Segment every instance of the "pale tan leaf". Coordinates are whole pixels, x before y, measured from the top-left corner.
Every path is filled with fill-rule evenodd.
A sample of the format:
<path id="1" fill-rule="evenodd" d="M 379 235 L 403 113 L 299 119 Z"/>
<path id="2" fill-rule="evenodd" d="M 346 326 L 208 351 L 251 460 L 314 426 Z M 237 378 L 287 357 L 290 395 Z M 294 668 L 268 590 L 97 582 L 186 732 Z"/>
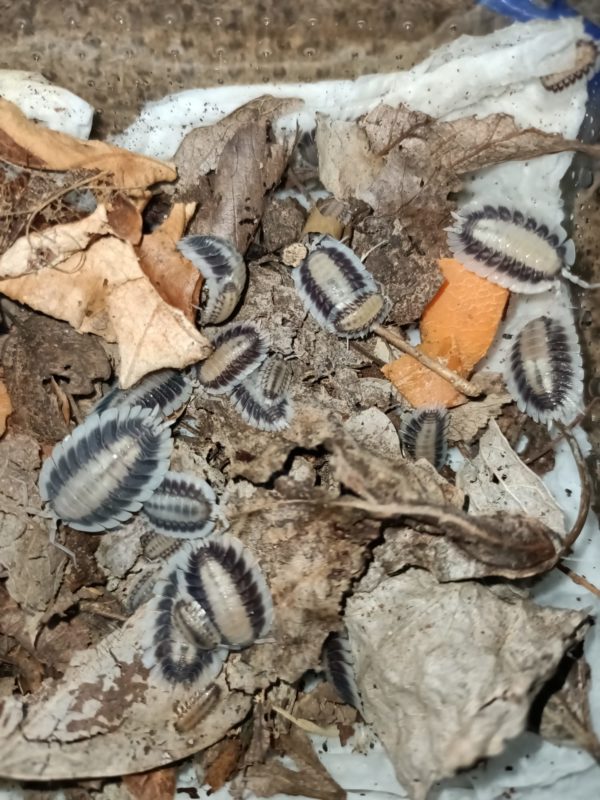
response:
<path id="1" fill-rule="evenodd" d="M 38 125 L 23 114 L 16 105 L 0 98 L 0 159 L 25 167 L 60 171 L 80 169 L 97 170 L 107 175 L 108 183 L 118 188 L 132 189 L 143 189 L 157 182 L 174 180 L 177 176 L 173 166 L 155 159 L 130 152 L 103 142 L 92 140 L 88 141 L 80 140 Z"/>
<path id="2" fill-rule="evenodd" d="M 0 381 L 0 436 L 2 436 L 6 430 L 7 420 L 13 410 L 10 396 L 4 381 Z"/>

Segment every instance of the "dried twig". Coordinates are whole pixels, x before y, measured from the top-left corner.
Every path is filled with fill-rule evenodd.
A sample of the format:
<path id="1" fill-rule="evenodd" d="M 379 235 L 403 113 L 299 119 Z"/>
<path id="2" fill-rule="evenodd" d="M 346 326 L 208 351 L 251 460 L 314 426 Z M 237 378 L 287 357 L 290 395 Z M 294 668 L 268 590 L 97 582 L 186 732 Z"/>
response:
<path id="1" fill-rule="evenodd" d="M 372 327 L 373 332 L 398 349 L 414 358 L 421 364 L 447 381 L 459 392 L 469 397 L 479 397 L 483 394 L 483 390 L 472 382 L 466 380 L 450 369 L 439 360 L 426 355 L 393 332 L 379 324 Z"/>
<path id="2" fill-rule="evenodd" d="M 575 437 L 569 433 L 566 427 L 558 423 L 558 426 L 569 444 L 578 470 L 581 486 L 581 491 L 579 508 L 577 517 L 570 531 L 565 537 L 561 556 L 568 554 L 581 532 L 585 524 L 590 507 L 591 497 L 591 485 L 588 470 L 582 453 L 578 443 Z"/>
<path id="3" fill-rule="evenodd" d="M 563 561 L 557 564 L 557 569 L 566 575 L 575 583 L 581 586 L 600 598 L 600 589 L 591 583 L 584 577 L 570 569 Z"/>
<path id="4" fill-rule="evenodd" d="M 600 399 L 600 397 L 594 397 L 579 415 L 572 420 L 568 425 L 564 426 L 560 434 L 556 437 L 552 439 L 541 449 L 537 451 L 522 461 L 527 465 L 529 465 L 548 453 L 565 437 L 566 433 L 579 425 L 591 411 L 594 406 Z"/>

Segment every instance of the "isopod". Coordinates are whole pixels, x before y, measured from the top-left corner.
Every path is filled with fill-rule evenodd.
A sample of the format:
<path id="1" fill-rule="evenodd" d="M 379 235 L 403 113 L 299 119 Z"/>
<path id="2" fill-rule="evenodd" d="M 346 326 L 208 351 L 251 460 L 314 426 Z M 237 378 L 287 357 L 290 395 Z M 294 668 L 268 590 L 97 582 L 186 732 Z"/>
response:
<path id="1" fill-rule="evenodd" d="M 142 512 L 157 533 L 166 536 L 180 538 L 193 538 L 207 535 L 213 530 L 216 513 L 216 499 L 214 491 L 207 482 L 191 473 L 168 471 L 160 485 L 144 505 Z"/>
<path id="2" fill-rule="evenodd" d="M 564 311 L 536 318 L 527 323 L 518 334 L 512 347 L 506 379 L 508 389 L 517 402 L 519 408 L 537 421 L 546 422 L 557 420 L 568 422 L 580 411 L 583 391 L 583 371 L 581 354 L 573 319 L 568 312 Z"/>
<path id="3" fill-rule="evenodd" d="M 258 429 L 268 431 L 279 431 L 289 426 L 293 412 L 292 403 L 288 392 L 291 381 L 291 371 L 288 364 L 279 357 L 270 357 L 256 370 L 234 388 L 231 395 L 231 399 L 234 407 L 246 423 Z"/>
<path id="4" fill-rule="evenodd" d="M 256 560 L 250 552 L 239 540 L 227 535 L 207 537 L 183 550 L 174 557 L 173 563 L 182 574 L 185 590 L 207 614 L 210 621 L 221 637 L 221 644 L 230 649 L 240 649 L 248 646 L 268 633 L 272 623 L 273 607 L 269 589 Z"/>
<path id="5" fill-rule="evenodd" d="M 448 244 L 456 259 L 470 270 L 512 291 L 530 294 L 546 291 L 555 285 L 561 273 L 571 279 L 575 279 L 567 269 L 575 260 L 575 247 L 562 227 L 551 230 L 548 225 L 519 210 L 501 206 L 483 205 L 463 208 L 459 214 L 454 214 L 455 224 L 448 229 Z"/>
<path id="6" fill-rule="evenodd" d="M 437 407 L 425 407 L 416 410 L 409 416 L 401 428 L 401 440 L 404 447 L 410 456 L 416 460 L 423 458 L 429 461 L 438 471 L 444 464 L 447 457 L 447 431 L 449 419 L 445 408 Z"/>
<path id="7" fill-rule="evenodd" d="M 176 731 L 180 733 L 188 732 L 194 729 L 215 707 L 221 696 L 221 688 L 215 684 L 210 684 L 206 689 L 195 691 L 189 696 L 175 704 L 173 710 L 175 718 L 173 725 Z"/>
<path id="8" fill-rule="evenodd" d="M 157 600 L 148 610 L 151 625 L 148 636 L 148 641 L 143 660 L 145 665 L 159 675 L 161 679 L 172 685 L 183 684 L 190 685 L 213 680 L 218 675 L 226 655 L 226 650 L 222 648 L 211 650 L 198 647 L 192 638 L 189 638 L 179 624 L 175 616 L 176 605 L 181 596 L 182 589 L 178 572 L 174 568 L 164 580 Z"/>
<path id="9" fill-rule="evenodd" d="M 150 408 L 157 406 L 166 419 L 182 410 L 187 403 L 191 395 L 193 387 L 192 382 L 186 374 L 173 369 L 162 369 L 147 375 L 133 387 L 124 391 L 117 386 L 109 390 L 92 409 L 92 413 L 98 413 L 110 408 L 116 407 L 126 404 L 130 406 L 135 405 Z"/>
<path id="10" fill-rule="evenodd" d="M 247 269 L 242 256 L 230 242 L 220 237 L 205 235 L 189 235 L 181 239 L 176 247 L 203 274 L 205 281 L 203 293 L 204 303 L 200 313 L 200 322 L 204 325 L 222 323 L 230 317 L 238 304 L 247 280 Z"/>
<path id="11" fill-rule="evenodd" d="M 260 366 L 266 357 L 268 348 L 268 341 L 257 325 L 251 322 L 232 323 L 220 331 L 213 340 L 214 352 L 197 366 L 197 375 L 200 383 L 208 393 L 217 395 L 228 393 L 247 376 Z"/>
<path id="12" fill-rule="evenodd" d="M 292 273 L 294 283 L 306 309 L 324 329 L 343 338 L 357 338 L 366 335 L 374 324 L 381 322 L 389 312 L 390 303 L 380 287 L 354 252 L 330 236 L 318 236 L 311 242 L 305 259 Z"/>
<path id="13" fill-rule="evenodd" d="M 564 90 L 583 78 L 595 72 L 598 60 L 598 48 L 592 39 L 579 39 L 576 44 L 575 53 L 576 57 L 574 66 L 570 69 L 544 76 L 540 79 L 543 87 L 549 91 L 556 93 Z"/>
<path id="14" fill-rule="evenodd" d="M 76 530 L 94 532 L 115 528 L 127 520 L 142 507 L 162 481 L 168 469 L 172 446 L 172 441 L 168 424 L 160 419 L 158 410 L 126 405 L 90 415 L 69 435 L 56 445 L 41 469 L 39 480 L 40 495 L 49 505 L 54 515 Z"/>
<path id="15" fill-rule="evenodd" d="M 324 671 L 327 679 L 333 686 L 344 703 L 353 707 L 362 713 L 362 705 L 354 671 L 354 661 L 346 629 L 342 631 L 331 633 L 324 642 L 321 659 Z"/>

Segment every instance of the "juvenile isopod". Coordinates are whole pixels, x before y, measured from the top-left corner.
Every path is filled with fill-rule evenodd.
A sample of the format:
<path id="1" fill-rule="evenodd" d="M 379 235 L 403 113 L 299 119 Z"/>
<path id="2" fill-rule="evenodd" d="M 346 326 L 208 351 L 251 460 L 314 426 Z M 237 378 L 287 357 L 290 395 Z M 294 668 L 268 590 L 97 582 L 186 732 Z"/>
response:
<path id="1" fill-rule="evenodd" d="M 234 407 L 246 423 L 258 429 L 268 431 L 279 431 L 289 426 L 293 411 L 292 402 L 289 396 L 289 388 L 291 381 L 291 371 L 288 364 L 278 356 L 269 358 L 256 370 L 232 390 L 231 400 Z"/>
<path id="2" fill-rule="evenodd" d="M 208 483 L 191 473 L 168 471 L 160 485 L 144 505 L 142 512 L 157 533 L 165 536 L 183 539 L 205 536 L 213 530 L 216 513 L 216 498 L 214 492 Z"/>
<path id="3" fill-rule="evenodd" d="M 575 63 L 571 69 L 543 76 L 540 80 L 546 90 L 556 93 L 564 90 L 583 78 L 592 75 L 596 70 L 599 55 L 597 46 L 593 40 L 589 39 L 581 39 L 577 41 L 575 51 Z"/>
<path id="4" fill-rule="evenodd" d="M 354 671 L 354 661 L 349 640 L 346 630 L 338 632 L 332 632 L 324 642 L 321 659 L 326 678 L 333 686 L 344 703 L 353 707 L 362 713 L 362 705 Z"/>
<path id="5" fill-rule="evenodd" d="M 255 558 L 239 540 L 227 535 L 212 536 L 190 545 L 174 557 L 173 564 L 181 573 L 185 590 L 201 607 L 220 636 L 222 645 L 231 649 L 240 649 L 246 647 L 267 634 L 272 624 L 273 610 L 270 592 L 265 579 Z"/>
<path id="6" fill-rule="evenodd" d="M 238 304 L 247 280 L 247 268 L 241 255 L 230 242 L 220 237 L 205 235 L 190 235 L 181 239 L 178 244 L 178 249 L 202 274 L 205 280 L 203 295 L 204 302 L 200 312 L 200 322 L 205 325 L 222 323 L 230 317 Z"/>
<path id="7" fill-rule="evenodd" d="M 155 532 L 147 531 L 140 538 L 140 542 L 144 557 L 151 561 L 161 560 L 165 561 L 181 548 L 184 540 L 163 535 Z"/>
<path id="8" fill-rule="evenodd" d="M 193 387 L 192 382 L 186 374 L 173 369 L 162 369 L 147 375 L 132 388 L 123 390 L 116 386 L 108 391 L 93 408 L 93 412 L 98 413 L 107 409 L 124 405 L 136 405 L 148 408 L 157 406 L 166 419 L 182 410 L 187 403 L 191 395 Z"/>
<path id="9" fill-rule="evenodd" d="M 545 223 L 522 211 L 501 206 L 484 205 L 464 207 L 455 217 L 455 224 L 448 229 L 448 244 L 455 258 L 472 271 L 512 291 L 531 294 L 546 291 L 555 285 L 561 274 L 573 279 L 567 268 L 574 263 L 575 255 L 574 245 L 561 226 L 553 230 Z"/>
<path id="10" fill-rule="evenodd" d="M 182 588 L 177 570 L 172 570 L 159 585 L 159 594 L 155 602 L 148 607 L 149 625 L 147 641 L 141 643 L 145 650 L 143 661 L 145 665 L 167 683 L 172 685 L 185 684 L 190 686 L 211 681 L 218 675 L 226 654 L 224 648 L 213 650 L 199 647 L 179 625 L 175 615 L 176 605 L 181 596 Z"/>
<path id="11" fill-rule="evenodd" d="M 257 325 L 251 322 L 241 322 L 232 324 L 220 330 L 213 340 L 214 352 L 197 366 L 197 376 L 200 383 L 208 393 L 217 395 L 228 393 L 247 376 L 260 366 L 266 357 L 268 348 L 268 340 Z"/>
<path id="12" fill-rule="evenodd" d="M 380 287 L 354 252 L 330 236 L 318 236 L 309 246 L 307 254 L 302 263 L 292 273 L 294 283 L 306 309 L 324 329 L 343 338 L 356 338 L 366 335 L 374 324 L 381 322 L 389 312 L 390 303 Z"/>
<path id="13" fill-rule="evenodd" d="M 429 461 L 438 471 L 444 465 L 447 457 L 447 432 L 449 420 L 445 408 L 437 407 L 425 407 L 416 410 L 409 416 L 402 426 L 400 431 L 402 444 L 409 455 L 416 460 L 423 458 Z"/>
<path id="14" fill-rule="evenodd" d="M 94 532 L 115 528 L 127 520 L 142 507 L 162 481 L 168 469 L 172 446 L 169 425 L 159 417 L 159 410 L 125 405 L 92 414 L 68 436 L 56 446 L 42 467 L 39 480 L 40 495 L 49 505 L 54 515 L 76 530 Z"/>
<path id="15" fill-rule="evenodd" d="M 529 321 L 517 335 L 511 350 L 506 379 L 508 389 L 517 402 L 519 408 L 537 421 L 546 422 L 558 419 L 568 423 L 581 409 L 583 386 L 583 371 L 581 355 L 573 318 L 565 309 L 550 316 L 542 316 Z"/>
<path id="16" fill-rule="evenodd" d="M 203 690 L 199 690 L 194 692 L 183 700 L 176 703 L 173 709 L 175 719 L 173 725 L 176 731 L 180 733 L 185 733 L 194 729 L 205 717 L 209 715 L 219 701 L 221 694 L 221 690 L 219 686 L 213 683 Z"/>

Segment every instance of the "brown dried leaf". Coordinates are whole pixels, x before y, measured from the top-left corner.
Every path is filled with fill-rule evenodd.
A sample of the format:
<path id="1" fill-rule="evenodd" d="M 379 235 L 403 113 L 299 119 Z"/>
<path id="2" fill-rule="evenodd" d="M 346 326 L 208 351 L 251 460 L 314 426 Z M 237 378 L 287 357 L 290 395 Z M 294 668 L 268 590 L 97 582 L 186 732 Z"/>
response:
<path id="1" fill-rule="evenodd" d="M 176 248 L 177 242 L 183 235 L 195 208 L 194 204 L 177 203 L 173 207 L 167 219 L 150 234 L 146 235 L 137 249 L 140 265 L 156 290 L 165 302 L 181 310 L 190 321 L 194 322 L 203 280 L 201 274 Z"/>
<path id="2" fill-rule="evenodd" d="M 97 170 L 107 175 L 110 182 L 117 188 L 132 189 L 144 189 L 152 184 L 162 181 L 172 181 L 177 177 L 173 166 L 157 160 L 127 151 L 100 141 L 82 141 L 39 125 L 25 116 L 18 107 L 0 98 L 0 159 L 25 167 L 59 171 L 80 169 Z"/>
<path id="3" fill-rule="evenodd" d="M 354 652 L 357 679 L 367 719 L 371 722 L 393 762 L 398 778 L 414 800 L 424 800 L 430 787 L 438 780 L 475 763 L 479 759 L 500 753 L 506 741 L 524 730 L 531 701 L 544 681 L 550 677 L 566 650 L 585 635 L 588 625 L 584 613 L 543 608 L 514 594 L 505 597 L 474 581 L 440 584 L 426 571 L 412 568 L 398 576 L 385 578 L 370 593 L 356 592 L 348 601 L 345 618 Z M 402 635 L 390 637 L 390 630 L 402 631 Z"/>
<path id="4" fill-rule="evenodd" d="M 570 666 L 566 679 L 562 686 L 549 697 L 543 708 L 539 728 L 540 735 L 545 739 L 560 745 L 579 747 L 588 751 L 596 760 L 600 761 L 600 741 L 594 732 L 589 703 L 589 696 L 591 680 L 591 669 L 584 656 L 574 659 L 568 654 L 565 659 Z"/>
<path id="5" fill-rule="evenodd" d="M 100 205 L 93 215 L 78 223 L 56 227 L 49 232 L 20 239 L 0 260 L 0 274 L 7 274 L 4 269 L 7 263 L 11 274 L 22 277 L 0 280 L 0 292 L 48 315 L 65 320 L 80 332 L 91 332 L 118 343 L 120 359 L 119 378 L 124 389 L 131 386 L 147 373 L 165 367 L 181 368 L 206 357 L 211 346 L 181 311 L 165 302 L 156 291 L 142 270 L 131 244 L 111 236 L 105 236 L 85 247 L 99 233 L 109 233 L 105 209 Z M 48 251 L 48 236 L 56 243 L 54 252 Z"/>
<path id="6" fill-rule="evenodd" d="M 448 438 L 450 442 L 460 442 L 471 443 L 477 436 L 481 429 L 487 426 L 490 420 L 498 416 L 504 406 L 512 401 L 512 397 L 506 393 L 491 393 L 479 400 L 471 401 L 449 411 Z"/>
<path id="7" fill-rule="evenodd" d="M 177 777 L 177 767 L 164 767 L 152 771 L 127 775 L 123 777 L 123 782 L 129 793 L 136 800 L 170 800 L 175 796 Z"/>
<path id="8" fill-rule="evenodd" d="M 200 209 L 190 226 L 190 233 L 217 235 L 232 241 L 241 253 L 245 252 L 262 217 L 265 194 L 278 183 L 285 168 L 289 154 L 289 147 L 269 141 L 269 121 L 265 117 L 239 127 L 223 148 L 211 186 L 212 196 Z"/>
<path id="9" fill-rule="evenodd" d="M 10 396 L 5 382 L 0 380 L 0 436 L 2 436 L 6 430 L 7 420 L 13 410 Z"/>
<path id="10" fill-rule="evenodd" d="M 321 800 L 345 800 L 347 794 L 331 777 L 319 760 L 307 736 L 294 726 L 289 733 L 280 739 L 279 746 L 282 753 L 289 757 L 295 762 L 297 769 L 291 769 L 284 766 L 282 762 L 271 757 L 265 764 L 255 765 L 248 767 L 244 776 L 238 779 L 237 783 L 261 798 L 270 797 L 279 793 L 295 796 L 307 796 Z"/>
<path id="11" fill-rule="evenodd" d="M 241 756 L 243 748 L 241 740 L 237 737 L 233 738 L 226 738 L 203 753 L 204 781 L 213 791 L 219 790 L 232 776 L 236 770 Z M 209 760 L 207 764 L 207 756 Z"/>
<path id="12" fill-rule="evenodd" d="M 95 337 L 78 333 L 65 323 L 47 317 L 32 314 L 22 322 L 16 323 L 6 341 L 2 354 L 2 363 L 5 370 L 7 386 L 14 405 L 14 413 L 11 423 L 14 429 L 33 436 L 42 444 L 53 444 L 69 433 L 58 399 L 48 380 L 57 379 L 72 396 L 90 395 L 94 390 L 94 381 L 108 379 L 112 371 L 105 351 Z"/>
<path id="13" fill-rule="evenodd" d="M 111 229 L 118 237 L 135 245 L 139 244 L 142 238 L 142 227 L 143 223 L 142 216 L 138 208 L 126 195 L 119 193 L 111 198 L 107 206 L 107 217 L 108 223 Z"/>

